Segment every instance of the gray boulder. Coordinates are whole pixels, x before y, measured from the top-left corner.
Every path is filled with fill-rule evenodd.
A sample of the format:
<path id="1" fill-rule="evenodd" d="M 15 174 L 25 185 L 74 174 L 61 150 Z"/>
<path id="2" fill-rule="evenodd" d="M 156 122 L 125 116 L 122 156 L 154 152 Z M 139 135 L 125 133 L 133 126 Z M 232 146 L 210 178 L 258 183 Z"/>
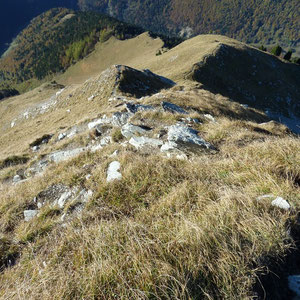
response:
<path id="1" fill-rule="evenodd" d="M 173 113 L 184 114 L 188 114 L 184 109 L 179 106 L 169 102 L 164 101 L 164 102 L 161 103 L 161 105 L 164 111 Z"/>
<path id="2" fill-rule="evenodd" d="M 122 135 L 126 138 L 130 138 L 136 135 L 137 134 L 142 134 L 140 135 L 146 134 L 148 130 L 145 129 L 139 126 L 138 126 L 131 124 L 128 123 L 123 126 L 121 130 Z"/>
<path id="3" fill-rule="evenodd" d="M 27 222 L 33 219 L 39 212 L 38 210 L 26 210 L 23 212 L 25 221 Z"/>
<path id="4" fill-rule="evenodd" d="M 135 148 L 139 149 L 145 147 L 145 146 L 156 147 L 156 148 L 162 146 L 163 144 L 164 143 L 160 140 L 146 137 L 142 136 L 143 137 L 139 137 L 133 136 L 129 141 L 129 143 L 135 147 Z"/>
<path id="5" fill-rule="evenodd" d="M 173 125 L 168 128 L 168 142 L 172 142 L 172 146 L 177 145 L 177 149 L 180 146 L 192 148 L 201 148 L 205 149 L 216 150 L 211 144 L 205 141 L 205 140 L 198 136 L 198 131 L 188 127 L 188 126 L 181 124 L 175 124 L 177 125 Z"/>
<path id="6" fill-rule="evenodd" d="M 115 180 L 120 180 L 122 179 L 122 175 L 119 171 L 121 166 L 119 162 L 118 161 L 115 161 L 111 162 L 108 168 L 107 173 L 107 182 L 111 182 Z"/>

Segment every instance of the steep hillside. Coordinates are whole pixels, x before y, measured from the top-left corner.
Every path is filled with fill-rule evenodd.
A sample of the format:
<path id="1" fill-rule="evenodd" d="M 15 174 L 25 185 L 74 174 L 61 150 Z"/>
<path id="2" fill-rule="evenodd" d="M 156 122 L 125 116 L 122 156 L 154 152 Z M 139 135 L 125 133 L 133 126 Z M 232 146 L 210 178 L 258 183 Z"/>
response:
<path id="1" fill-rule="evenodd" d="M 176 0 L 151 1 L 145 0 L 138 1 L 128 0 L 116 1 L 100 0 L 78 0 L 79 7 L 84 10 L 95 10 L 109 14 L 117 18 L 152 30 L 156 32 L 179 34 L 187 36 L 203 33 L 212 33 L 223 34 L 250 43 L 259 43 L 270 44 L 278 42 L 287 47 L 291 46 L 300 47 L 300 25 L 299 18 L 300 4 L 298 0 L 281 0 L 277 1 L 255 0 L 248 1 L 244 0 L 237 1 L 235 0 L 212 1 L 208 0 L 188 0 L 184 1 Z"/>
<path id="2" fill-rule="evenodd" d="M 100 39 L 101 43 L 113 35 L 118 38 L 122 39 L 134 36 L 142 32 L 139 28 L 119 22 L 109 17 L 104 16 L 97 13 L 88 13 L 76 12 L 62 8 L 55 8 L 33 19 L 29 26 L 24 29 L 17 37 L 11 47 L 0 61 L 0 70 L 2 78 L 2 84 L 11 82 L 20 83 L 32 78 L 42 79 L 48 75 L 64 70 L 74 62 L 85 56 L 94 49 L 94 46 Z"/>
<path id="3" fill-rule="evenodd" d="M 26 90 L 27 82 L 30 78 L 39 80 L 65 70 L 75 62 L 86 56 L 93 51 L 97 42 L 103 43 L 112 36 L 121 40 L 125 40 L 133 37 L 143 32 L 141 28 L 124 23 L 98 13 L 92 12 L 77 12 L 63 8 L 54 8 L 35 18 L 17 37 L 9 49 L 0 60 L 0 86 L 23 84 L 19 87 Z M 173 46 L 179 43 L 180 39 L 163 37 L 165 47 Z"/>
<path id="4" fill-rule="evenodd" d="M 1 1 L 0 6 L 0 26 L 1 30 L 0 43 L 0 57 L 2 53 L 19 33 L 23 29 L 26 27 L 33 18 L 53 7 L 65 7 L 73 9 L 77 8 L 77 0 L 50 0 L 46 1 L 32 0 L 28 1 L 20 0 L 12 0 L 8 1 Z"/>

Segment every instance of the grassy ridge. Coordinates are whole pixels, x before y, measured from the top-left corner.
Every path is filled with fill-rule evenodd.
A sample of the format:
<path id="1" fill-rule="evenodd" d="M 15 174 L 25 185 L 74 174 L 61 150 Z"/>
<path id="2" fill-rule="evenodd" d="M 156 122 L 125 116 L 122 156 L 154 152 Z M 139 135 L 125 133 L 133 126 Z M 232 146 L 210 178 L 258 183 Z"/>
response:
<path id="1" fill-rule="evenodd" d="M 166 99 L 184 107 L 193 107 L 193 115 L 175 115 L 169 112 L 138 112 L 131 121 L 137 124 L 149 124 L 153 128 L 172 124 L 184 117 L 202 118 L 202 123 L 193 125 L 205 140 L 216 146 L 219 150 L 216 154 L 202 153 L 185 160 L 165 157 L 152 151 L 138 151 L 129 145 L 125 147 L 119 144 L 117 137 L 113 143 L 94 153 L 87 151 L 68 161 L 52 165 L 40 176 L 36 176 L 18 185 L 4 184 L 8 177 L 13 177 L 18 170 L 28 168 L 37 160 L 36 153 L 29 153 L 29 161 L 20 161 L 20 157 L 9 158 L 1 163 L 7 167 L 1 171 L 0 222 L 0 264 L 0 299 L 8 299 L 208 299 L 253 299 L 256 293 L 254 287 L 261 275 L 268 271 L 268 258 L 278 263 L 295 246 L 289 228 L 294 228 L 299 210 L 300 146 L 299 138 L 288 133 L 285 127 L 274 122 L 261 124 L 266 118 L 261 112 L 245 109 L 238 104 L 205 91 L 186 86 L 185 94 L 177 92 L 178 87 L 162 92 Z M 63 208 L 54 205 L 50 200 L 42 207 L 38 216 L 28 222 L 24 221 L 23 210 L 31 208 L 34 203 L 33 198 L 57 185 L 92 190 L 93 194 L 81 214 L 76 211 L 77 204 L 75 199 Z M 80 92 L 85 90 L 79 87 L 65 107 L 73 107 L 73 120 L 77 119 L 74 111 L 77 106 L 81 114 L 90 106 L 95 105 L 95 114 L 103 113 L 108 114 L 112 109 L 106 100 L 90 102 Z M 55 137 L 42 150 L 41 155 L 73 146 L 80 147 L 91 141 L 92 135 L 87 131 L 70 139 L 56 144 Z M 294 208 L 287 212 L 271 206 L 267 198 L 258 202 L 257 197 L 266 194 L 285 197 Z M 106 179 L 108 164 L 117 159 L 121 165 L 122 180 L 108 183 Z M 155 96 L 140 101 L 144 104 L 159 104 L 162 99 Z M 278 280 L 269 299 L 279 291 L 284 280 Z M 44 120 L 51 120 L 62 115 L 58 111 L 44 116 Z M 217 122 L 211 122 L 203 118 L 203 113 L 213 114 Z M 118 149 L 118 157 L 110 157 Z M 22 126 L 29 126 L 28 120 Z M 99 80 L 95 79 L 95 84 L 99 85 Z M 16 263 L 13 267 L 9 262 Z"/>

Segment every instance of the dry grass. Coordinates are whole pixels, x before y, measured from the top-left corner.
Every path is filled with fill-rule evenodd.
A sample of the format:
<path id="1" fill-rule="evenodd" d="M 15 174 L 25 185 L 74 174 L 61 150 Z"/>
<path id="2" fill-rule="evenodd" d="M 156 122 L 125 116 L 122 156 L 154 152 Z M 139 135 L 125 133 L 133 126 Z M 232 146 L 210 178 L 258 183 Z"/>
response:
<path id="1" fill-rule="evenodd" d="M 258 276 L 268 268 L 266 257 L 279 261 L 294 245 L 286 225 L 296 223 L 299 206 L 300 158 L 300 140 L 276 123 L 260 124 L 268 120 L 262 112 L 252 109 L 246 109 L 224 97 L 202 90 L 190 83 L 163 92 L 163 99 L 154 95 L 139 101 L 145 104 L 160 105 L 161 101 L 169 101 L 186 109 L 190 115 L 178 115 L 165 112 L 139 112 L 131 119 L 133 123 L 151 126 L 153 136 L 166 126 L 173 124 L 185 117 L 198 118 L 203 124 L 192 124 L 201 136 L 219 149 L 216 154 L 202 153 L 185 161 L 166 158 L 155 152 L 142 153 L 129 146 L 125 147 L 119 145 L 120 131 L 113 128 L 114 143 L 94 153 L 85 152 L 68 161 L 50 165 L 44 173 L 18 185 L 7 184 L 4 180 L 33 164 L 43 155 L 55 150 L 86 146 L 93 138 L 86 131 L 73 138 L 56 142 L 57 134 L 77 124 L 83 124 L 104 113 L 108 115 L 117 108 L 106 100 L 112 90 L 110 86 L 91 101 L 87 100 L 99 86 L 97 78 L 80 86 L 70 86 L 62 94 L 56 109 L 34 119 L 29 119 L 9 129 L 10 122 L 26 108 L 36 105 L 43 99 L 47 99 L 54 93 L 47 90 L 36 91 L 2 102 L 0 106 L 1 119 L 0 128 L 5 133 L 0 139 L 1 163 L 13 153 L 27 154 L 29 161 L 22 165 L 12 165 L 0 170 L 0 299 L 209 299 L 253 299 L 255 292 L 253 288 Z M 56 184 L 94 191 L 93 195 L 80 215 L 76 210 L 77 202 L 69 203 L 63 210 L 46 203 L 38 216 L 29 222 L 24 221 L 23 210 L 34 208 L 34 196 Z M 191 51 L 196 55 L 184 64 L 185 69 L 205 54 L 206 45 L 194 44 L 200 47 L 199 54 L 187 42 L 176 59 L 172 50 L 150 62 L 154 67 L 153 71 L 160 70 L 173 59 L 174 63 L 166 72 L 177 78 L 180 67 Z M 284 197 L 294 207 L 289 213 L 271 206 L 267 199 L 258 203 L 257 196 L 271 194 Z M 122 181 L 106 182 L 107 168 L 114 159 L 121 163 Z M 44 134 L 56 134 L 37 156 L 29 148 L 30 143 Z M 147 47 L 148 38 L 143 36 L 142 43 L 149 53 L 156 47 Z M 209 121 L 203 114 L 210 114 L 215 117 L 216 123 Z M 123 42 L 111 41 L 105 47 L 109 48 Z M 118 157 L 110 157 L 115 150 L 119 151 Z M 68 214 L 65 222 L 61 220 L 62 213 Z M 211 42 L 210 48 L 214 48 L 218 42 Z M 79 66 L 83 67 L 90 61 L 86 60 Z M 136 65 L 143 63 L 136 58 Z"/>
<path id="2" fill-rule="evenodd" d="M 285 222 L 294 216 L 270 207 L 270 203 L 258 203 L 255 198 L 265 192 L 283 196 L 297 209 L 299 205 L 299 188 L 293 180 L 300 175 L 299 163 L 299 140 L 292 137 L 266 137 L 264 142 L 254 141 L 244 146 L 242 151 L 235 143 L 230 133 L 219 154 L 212 156 L 203 155 L 192 162 L 161 158 L 155 155 L 146 156 L 122 149 L 118 159 L 122 167 L 123 181 L 106 184 L 106 169 L 112 159 L 108 156 L 117 148 L 113 145 L 95 154 L 84 154 L 70 161 L 50 168 L 43 177 L 8 190 L 1 202 L 1 229 L 9 238 L 6 244 L 10 252 L 18 250 L 20 257 L 16 266 L 5 270 L 1 275 L 0 294 L 3 299 L 99 299 L 250 299 L 253 294 L 252 288 L 257 276 L 266 266 L 262 264 L 265 256 L 282 257 L 290 246 Z M 40 217 L 28 223 L 22 222 L 22 212 L 37 193 L 54 183 L 62 183 L 72 186 L 81 186 L 92 189 L 95 193 L 81 217 L 75 217 L 65 227 L 61 226 L 59 211 L 46 207 Z M 84 165 L 92 165 L 92 178 L 86 181 Z M 237 128 L 237 124 L 233 120 L 231 128 Z"/>

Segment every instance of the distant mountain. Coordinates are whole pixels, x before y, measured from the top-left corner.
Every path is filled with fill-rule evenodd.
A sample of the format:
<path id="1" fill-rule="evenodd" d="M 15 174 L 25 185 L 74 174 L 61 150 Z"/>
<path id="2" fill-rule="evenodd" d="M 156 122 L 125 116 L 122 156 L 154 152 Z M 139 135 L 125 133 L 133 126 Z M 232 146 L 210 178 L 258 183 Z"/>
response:
<path id="1" fill-rule="evenodd" d="M 145 31 L 142 28 L 119 21 L 111 17 L 95 12 L 88 12 L 76 11 L 65 8 L 53 8 L 33 19 L 27 27 L 23 30 L 19 34 L 0 60 L 0 87 L 5 88 L 13 86 L 33 78 L 40 80 L 48 76 L 67 69 L 72 64 L 81 59 L 94 50 L 94 46 L 99 42 L 104 42 L 112 36 L 122 40 L 134 37 Z M 161 35 L 166 47 L 175 45 L 182 40 L 178 38 L 172 39 Z M 152 32 L 151 36 L 156 36 Z"/>
<path id="2" fill-rule="evenodd" d="M 8 81 L 18 83 L 34 78 L 41 79 L 48 75 L 64 70 L 74 62 L 85 56 L 92 51 L 94 46 L 99 40 L 103 42 L 113 35 L 120 39 L 124 39 L 142 33 L 142 29 L 118 21 L 110 17 L 94 12 L 76 12 L 72 10 L 64 8 L 54 8 L 33 19 L 30 23 L 16 38 L 10 48 L 0 60 L 0 77 L 2 84 Z"/>
<path id="3" fill-rule="evenodd" d="M 0 26 L 1 30 L 0 39 L 0 54 L 6 49 L 11 42 L 14 37 L 24 28 L 28 25 L 31 20 L 35 17 L 49 9 L 54 7 L 58 7 L 77 8 L 77 0 L 48 0 L 44 1 L 36 0 L 4 0 L 0 2 Z"/>
<path id="4" fill-rule="evenodd" d="M 110 15 L 122 20 L 159 32 L 166 34 L 180 34 L 184 36 L 189 36 L 206 33 L 214 33 L 226 35 L 248 43 L 258 43 L 271 44 L 279 42 L 286 47 L 292 46 L 295 48 L 300 45 L 300 0 L 278 0 L 274 1 L 266 0 L 168 0 L 155 1 L 143 0 L 138 1 L 134 0 L 78 0 L 79 7 L 83 10 L 96 10 Z"/>

